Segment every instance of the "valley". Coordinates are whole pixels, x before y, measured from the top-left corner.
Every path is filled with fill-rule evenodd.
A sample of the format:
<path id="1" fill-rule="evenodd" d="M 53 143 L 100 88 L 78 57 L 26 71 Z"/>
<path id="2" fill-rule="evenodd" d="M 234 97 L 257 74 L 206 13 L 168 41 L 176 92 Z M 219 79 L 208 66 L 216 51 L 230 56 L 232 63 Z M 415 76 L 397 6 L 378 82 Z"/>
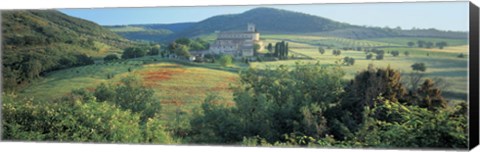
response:
<path id="1" fill-rule="evenodd" d="M 235 14 L 214 16 L 201 21 L 169 24 L 142 24 L 101 26 L 89 21 L 69 16 L 58 11 L 23 11 L 2 13 L 2 25 L 6 26 L 3 33 L 2 49 L 3 79 L 2 106 L 3 140 L 128 143 L 181 144 L 212 144 L 254 146 L 373 147 L 407 147 L 462 148 L 466 146 L 466 107 L 468 92 L 468 62 L 469 56 L 467 32 L 444 31 L 433 29 L 398 29 L 357 26 L 303 13 L 262 7 Z M 223 49 L 240 44 L 249 48 L 229 54 Z M 228 41 L 239 37 L 248 37 L 237 43 Z M 218 53 L 212 53 L 212 44 L 218 44 Z M 227 31 L 222 39 L 217 36 Z M 440 138 L 449 138 L 444 141 L 436 141 Z M 406 139 L 405 135 L 417 136 Z M 442 135 L 424 133 L 437 132 Z"/>

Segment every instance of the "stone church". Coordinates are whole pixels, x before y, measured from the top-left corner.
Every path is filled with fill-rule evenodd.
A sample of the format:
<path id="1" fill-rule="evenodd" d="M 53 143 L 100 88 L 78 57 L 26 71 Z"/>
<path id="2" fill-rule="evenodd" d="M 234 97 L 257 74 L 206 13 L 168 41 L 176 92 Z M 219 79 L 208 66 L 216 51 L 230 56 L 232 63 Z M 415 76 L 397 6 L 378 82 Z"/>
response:
<path id="1" fill-rule="evenodd" d="M 257 44 L 261 47 L 259 49 L 263 49 L 263 43 L 259 40 L 260 34 L 256 30 L 254 24 L 247 24 L 247 31 L 235 32 L 229 31 L 231 32 L 220 32 L 217 34 L 217 38 L 215 42 L 210 45 L 209 52 L 216 54 L 227 54 L 231 55 L 235 57 L 246 57 L 254 55 L 254 45 Z"/>

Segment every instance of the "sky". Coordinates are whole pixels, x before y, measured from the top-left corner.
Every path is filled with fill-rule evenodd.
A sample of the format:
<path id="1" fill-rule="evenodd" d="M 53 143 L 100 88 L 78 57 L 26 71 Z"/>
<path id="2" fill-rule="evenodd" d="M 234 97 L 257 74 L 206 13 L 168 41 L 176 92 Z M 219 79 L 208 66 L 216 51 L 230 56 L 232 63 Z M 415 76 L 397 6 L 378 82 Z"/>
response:
<path id="1" fill-rule="evenodd" d="M 160 7 L 138 8 L 102 8 L 80 9 L 59 9 L 63 13 L 95 22 L 101 25 L 114 25 L 145 24 L 160 23 L 165 24 L 169 23 L 192 22 L 197 22 L 213 16 L 227 14 L 236 14 L 244 12 L 257 7 L 268 7 L 294 11 L 327 18 L 337 21 L 355 25 L 359 25 L 381 27 L 399 27 L 403 29 L 420 28 L 433 28 L 442 30 L 459 31 L 468 31 L 468 2 L 431 2 L 409 3 L 368 3 L 346 4 L 320 4 L 298 5 L 265 5 L 243 6 L 213 6 L 207 7 L 203 6 L 193 7 Z"/>

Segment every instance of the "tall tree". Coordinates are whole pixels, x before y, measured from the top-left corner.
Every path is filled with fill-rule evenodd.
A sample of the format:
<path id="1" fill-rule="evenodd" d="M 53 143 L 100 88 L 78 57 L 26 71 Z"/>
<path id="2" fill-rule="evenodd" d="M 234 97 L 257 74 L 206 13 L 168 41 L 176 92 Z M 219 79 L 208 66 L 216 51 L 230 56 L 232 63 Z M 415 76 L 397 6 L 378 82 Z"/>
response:
<path id="1" fill-rule="evenodd" d="M 269 52 L 273 52 L 273 47 L 271 43 L 269 43 L 267 47 L 267 49 Z"/>

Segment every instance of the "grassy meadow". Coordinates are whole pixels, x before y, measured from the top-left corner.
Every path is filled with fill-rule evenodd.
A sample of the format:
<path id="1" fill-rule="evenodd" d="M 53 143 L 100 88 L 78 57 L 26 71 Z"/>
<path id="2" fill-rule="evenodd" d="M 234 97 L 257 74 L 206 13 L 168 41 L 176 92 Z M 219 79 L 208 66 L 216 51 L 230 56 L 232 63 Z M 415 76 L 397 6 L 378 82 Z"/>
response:
<path id="1" fill-rule="evenodd" d="M 425 63 L 427 68 L 425 72 L 425 77 L 432 78 L 438 77 L 446 81 L 447 85 L 443 92 L 451 92 L 457 94 L 462 94 L 466 95 L 467 91 L 468 59 L 468 47 L 467 40 L 434 38 L 388 38 L 361 40 L 316 36 L 290 35 L 264 35 L 260 36 L 265 39 L 265 44 L 285 41 L 289 43 L 290 53 L 296 55 L 308 56 L 311 59 L 293 60 L 285 60 L 270 62 L 259 62 L 251 63 L 251 67 L 262 68 L 269 66 L 288 65 L 293 66 L 296 62 L 311 63 L 315 63 L 319 62 L 322 65 L 332 65 L 341 63 L 344 57 L 350 57 L 355 59 L 355 64 L 350 66 L 341 66 L 347 74 L 344 78 L 348 79 L 352 79 L 357 72 L 367 69 L 368 65 L 372 64 L 376 67 L 385 67 L 389 66 L 394 69 L 398 70 L 406 76 L 409 73 L 413 72 L 411 65 L 414 63 Z M 366 59 L 367 54 L 363 51 L 351 50 L 342 50 L 342 47 L 358 47 L 377 48 L 385 50 L 385 55 L 383 60 L 376 60 L 374 53 L 372 59 Z M 434 42 L 441 41 L 445 41 L 450 45 L 442 49 L 436 48 L 429 48 L 407 47 L 408 42 L 415 42 L 419 40 L 430 41 Z M 333 49 L 342 51 L 341 55 L 337 56 L 332 54 Z M 325 54 L 320 54 L 318 50 L 319 46 L 321 46 L 326 49 Z M 386 53 L 392 51 L 400 51 L 399 56 L 394 56 L 388 53 Z M 463 58 L 459 58 L 458 55 L 462 53 L 466 56 Z M 323 47 L 326 45 L 332 46 L 331 48 Z M 403 53 L 409 52 L 408 57 Z"/>
<path id="2" fill-rule="evenodd" d="M 50 73 L 43 78 L 37 81 L 28 87 L 20 91 L 20 95 L 42 100 L 42 101 L 51 99 L 58 98 L 69 93 L 75 89 L 85 88 L 91 91 L 97 86 L 103 83 L 116 83 L 126 76 L 133 75 L 141 78 L 146 86 L 153 89 L 158 100 L 162 105 L 162 117 L 168 120 L 173 119 L 174 114 L 178 109 L 183 112 L 190 113 L 192 109 L 200 105 L 208 94 L 215 94 L 223 99 L 218 103 L 230 105 L 233 104 L 232 90 L 230 89 L 230 85 L 238 83 L 238 75 L 234 72 L 228 71 L 235 68 L 235 66 L 228 68 L 226 67 L 214 69 L 214 65 L 196 65 L 192 63 L 181 64 L 183 63 L 151 56 L 124 61 L 107 63 L 101 63 L 61 70 Z M 108 75 L 114 76 L 109 79 Z"/>
<path id="3" fill-rule="evenodd" d="M 172 118 L 172 113 L 179 109 L 188 113 L 193 108 L 199 106 L 208 94 L 216 94 L 223 98 L 224 103 L 232 104 L 232 92 L 228 86 L 238 84 L 238 69 L 244 69 L 248 66 L 240 61 L 229 67 L 223 67 L 215 63 L 189 63 L 177 62 L 150 56 L 146 57 L 109 63 L 99 63 L 91 65 L 71 68 L 57 71 L 48 74 L 28 87 L 20 91 L 20 94 L 44 100 L 60 97 L 74 89 L 83 88 L 92 89 L 101 83 L 116 82 L 128 75 L 135 75 L 142 78 L 146 86 L 153 88 L 158 99 L 162 104 L 164 108 L 162 117 Z M 357 72 L 367 69 L 368 65 L 372 64 L 376 67 L 385 67 L 389 66 L 402 72 L 405 76 L 413 71 L 411 67 L 412 63 L 423 62 L 427 65 L 426 76 L 432 78 L 436 77 L 444 79 L 448 84 L 444 91 L 459 94 L 467 94 L 467 58 L 458 58 L 457 54 L 462 53 L 468 55 L 468 48 L 465 42 L 453 39 L 421 39 L 425 40 L 444 40 L 450 45 L 442 49 L 434 48 L 430 49 L 405 46 L 408 41 L 416 41 L 416 38 L 388 38 L 364 40 L 316 36 L 290 35 L 261 35 L 265 45 L 283 40 L 289 42 L 290 53 L 296 56 L 302 56 L 308 58 L 283 60 L 266 62 L 250 62 L 250 67 L 257 68 L 274 67 L 280 65 L 294 66 L 296 62 L 309 63 L 319 63 L 323 65 L 331 65 L 340 64 L 345 56 L 355 58 L 355 64 L 350 66 L 340 65 L 346 73 L 345 79 L 352 79 Z M 343 50 L 340 56 L 333 55 L 331 51 L 345 47 L 355 47 L 353 46 L 368 47 L 380 47 L 386 51 L 399 50 L 401 55 L 395 57 L 387 53 L 383 60 L 375 60 L 375 56 L 371 59 L 366 59 L 365 51 Z M 321 44 L 337 46 L 326 50 L 324 54 L 318 53 L 318 48 Z M 409 52 L 409 56 L 404 55 L 405 50 Z M 108 79 L 108 75 L 114 76 Z M 102 48 L 100 52 L 105 53 Z"/>
<path id="4" fill-rule="evenodd" d="M 240 84 L 239 71 L 250 67 L 260 69 L 282 65 L 294 67 L 296 63 L 318 63 L 322 65 L 338 65 L 346 74 L 342 79 L 347 80 L 353 79 L 358 72 L 367 69 L 368 65 L 372 64 L 376 67 L 390 67 L 400 71 L 405 79 L 413 71 L 411 65 L 418 62 L 425 63 L 427 68 L 424 78 L 442 78 L 444 83 L 442 90 L 445 97 L 453 104 L 466 100 L 467 88 L 468 81 L 467 77 L 468 45 L 457 40 L 441 39 L 450 45 L 442 49 L 434 48 L 429 49 L 414 47 L 409 47 L 401 43 L 418 40 L 414 38 L 409 39 L 405 38 L 358 40 L 342 38 L 315 36 L 291 35 L 266 35 L 262 36 L 265 46 L 269 43 L 273 44 L 280 41 L 289 42 L 290 54 L 296 57 L 285 60 L 252 62 L 247 64 L 242 61 L 236 61 L 228 66 L 222 66 L 218 63 L 197 63 L 174 59 L 168 59 L 157 56 L 152 56 L 107 62 L 100 61 L 90 65 L 76 67 L 50 72 L 17 93 L 21 96 L 33 98 L 37 101 L 46 101 L 58 98 L 70 94 L 73 90 L 83 88 L 92 92 L 102 83 L 116 84 L 124 78 L 132 75 L 142 80 L 144 86 L 153 90 L 155 100 L 161 104 L 160 119 L 161 123 L 172 128 L 183 128 L 181 126 L 189 126 L 188 119 L 201 109 L 204 102 L 209 95 L 215 95 L 219 97 L 212 102 L 217 105 L 224 105 L 230 107 L 235 105 L 232 87 Z M 349 50 L 343 50 L 343 47 L 379 48 L 385 51 L 384 60 L 375 60 L 375 53 L 372 59 L 367 59 L 365 51 Z M 348 66 L 342 64 L 344 57 L 355 58 L 355 64 Z M 93 56 L 109 53 L 121 53 L 119 52 L 107 52 L 108 48 L 99 49 L 99 53 Z M 318 52 L 319 45 L 326 49 L 324 55 Z M 393 56 L 387 52 L 400 51 L 399 56 Z M 333 50 L 342 50 L 341 55 L 333 55 Z M 467 57 L 461 58 L 457 57 L 461 52 Z M 409 52 L 408 56 L 404 55 L 405 50 Z M 260 53 L 266 53 L 266 48 Z M 100 57 L 95 60 L 99 61 Z"/>

